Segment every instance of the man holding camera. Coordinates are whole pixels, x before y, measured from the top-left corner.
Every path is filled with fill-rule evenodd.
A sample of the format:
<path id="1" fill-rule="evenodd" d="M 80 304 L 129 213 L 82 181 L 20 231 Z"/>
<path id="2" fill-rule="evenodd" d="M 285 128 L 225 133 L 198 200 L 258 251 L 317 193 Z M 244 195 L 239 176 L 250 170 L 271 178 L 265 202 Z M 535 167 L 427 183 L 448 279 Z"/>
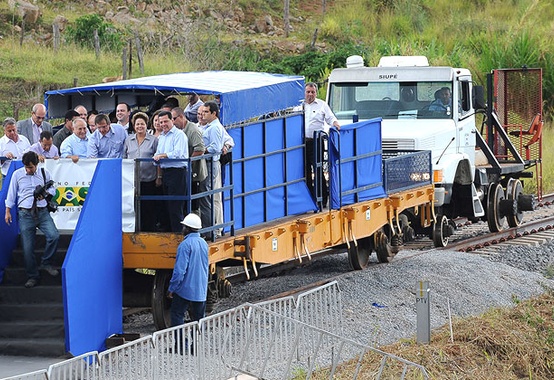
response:
<path id="1" fill-rule="evenodd" d="M 56 276 L 60 273 L 50 265 L 50 261 L 56 252 L 59 238 L 59 233 L 50 214 L 48 204 L 55 193 L 55 189 L 49 172 L 45 170 L 37 170 L 39 159 L 35 152 L 29 151 L 23 155 L 22 159 L 24 167 L 16 170 L 12 175 L 5 204 L 6 208 L 5 221 L 9 226 L 12 222 L 11 209 L 17 204 L 19 225 L 26 269 L 28 279 L 24 287 L 31 288 L 38 284 L 39 275 L 38 269 L 44 269 L 52 276 Z M 46 239 L 46 244 L 39 268 L 37 268 L 34 250 L 34 246 L 37 227 L 42 231 Z"/>

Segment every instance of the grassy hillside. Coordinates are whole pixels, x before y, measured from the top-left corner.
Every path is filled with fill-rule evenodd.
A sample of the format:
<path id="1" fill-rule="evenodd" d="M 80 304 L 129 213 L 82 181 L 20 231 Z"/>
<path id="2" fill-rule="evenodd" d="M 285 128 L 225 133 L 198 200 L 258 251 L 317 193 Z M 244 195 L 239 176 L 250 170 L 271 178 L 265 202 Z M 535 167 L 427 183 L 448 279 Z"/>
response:
<path id="1" fill-rule="evenodd" d="M 175 4 L 168 0 L 91 2 L 79 1 L 36 1 L 42 14 L 36 22 L 23 22 L 19 7 L 10 7 L 19 0 L 0 3 L 0 79 L 3 89 L 16 89 L 0 94 L 0 113 L 9 114 L 30 98 L 39 99 L 42 91 L 49 88 L 71 86 L 76 77 L 79 85 L 95 83 L 107 76 L 120 76 L 122 69 L 122 48 L 139 36 L 144 52 L 144 75 L 201 69 L 261 70 L 306 75 L 308 79 L 322 82 L 332 68 L 343 65 L 345 57 L 355 53 L 363 55 L 368 64 L 375 64 L 382 55 L 426 55 L 432 63 L 471 68 L 477 82 L 483 83 L 485 73 L 494 68 L 527 66 L 544 68 L 545 109 L 550 112 L 554 104 L 554 29 L 552 25 L 554 9 L 549 2 L 536 0 L 436 0 L 327 0 L 306 4 L 297 0 L 291 2 L 290 11 L 292 32 L 285 38 L 282 1 L 240 0 L 228 2 L 186 1 Z M 95 57 L 92 41 L 92 21 L 99 21 L 107 31 L 101 36 L 102 52 L 99 60 Z M 57 53 L 53 49 L 52 25 L 60 15 L 67 19 Z M 133 76 L 140 76 L 136 54 L 133 54 Z"/>
<path id="2" fill-rule="evenodd" d="M 42 100 L 45 90 L 98 83 L 104 78 L 122 75 L 124 47 L 131 48 L 131 77 L 194 70 L 252 70 L 304 75 L 309 80 L 323 83 L 333 68 L 343 66 L 347 55 L 361 54 L 369 65 L 375 65 L 382 55 L 426 55 L 432 65 L 445 65 L 470 68 L 477 84 L 484 84 L 486 73 L 495 68 L 520 67 L 541 67 L 543 71 L 543 97 L 546 120 L 551 120 L 554 106 L 554 9 L 549 2 L 536 0 L 455 0 L 325 0 L 309 3 L 292 0 L 290 6 L 290 31 L 287 38 L 284 30 L 283 1 L 269 0 L 233 0 L 229 2 L 192 1 L 148 0 L 133 2 L 118 0 L 108 2 L 45 0 L 36 1 L 41 15 L 35 20 L 25 20 L 17 0 L 0 1 L 0 116 L 27 117 L 32 104 Z M 92 36 L 94 28 L 100 30 L 100 53 L 96 56 Z M 54 22 L 63 25 L 57 50 L 52 31 Z M 137 37 L 144 55 L 144 72 L 140 73 L 137 51 Z M 545 168 L 544 178 L 546 191 L 554 189 L 549 172 L 554 169 Z M 319 96 L 324 96 L 325 89 L 323 85 Z M 545 145 L 545 152 L 553 151 Z"/>

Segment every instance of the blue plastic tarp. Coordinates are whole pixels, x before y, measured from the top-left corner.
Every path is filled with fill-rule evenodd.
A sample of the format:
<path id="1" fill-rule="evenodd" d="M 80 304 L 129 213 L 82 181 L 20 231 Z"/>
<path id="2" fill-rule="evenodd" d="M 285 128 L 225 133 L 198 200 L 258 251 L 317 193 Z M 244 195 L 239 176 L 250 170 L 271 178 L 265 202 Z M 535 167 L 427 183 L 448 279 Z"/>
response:
<path id="1" fill-rule="evenodd" d="M 4 270 L 8 265 L 10 261 L 12 252 L 15 248 L 17 244 L 17 238 L 19 233 L 17 208 L 11 209 L 12 223 L 8 226 L 4 221 L 0 222 L 0 234 L 1 238 L 0 251 L 0 283 L 2 283 L 3 279 Z M 20 160 L 16 160 L 11 162 L 8 172 L 5 178 L 3 178 L 2 187 L 0 190 L 0 213 L 3 217 L 5 214 L 5 201 L 7 197 L 8 187 L 14 171 L 24 166 Z"/>
<path id="2" fill-rule="evenodd" d="M 123 266 L 122 255 L 122 209 L 120 192 L 122 187 L 121 174 L 121 159 L 109 159 L 99 161 L 85 202 L 62 268 L 62 280 L 63 284 L 66 344 L 66 350 L 75 356 L 92 351 L 100 351 L 106 348 L 105 341 L 110 335 L 121 333 L 123 328 L 122 321 L 123 286 L 122 281 Z"/>

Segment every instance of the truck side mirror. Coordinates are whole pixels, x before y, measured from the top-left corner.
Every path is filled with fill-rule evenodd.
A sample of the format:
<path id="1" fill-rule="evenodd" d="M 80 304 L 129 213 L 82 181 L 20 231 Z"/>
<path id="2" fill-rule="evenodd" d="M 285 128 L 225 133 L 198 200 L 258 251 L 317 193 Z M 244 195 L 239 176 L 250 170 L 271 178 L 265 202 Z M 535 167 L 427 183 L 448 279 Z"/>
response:
<path id="1" fill-rule="evenodd" d="M 484 90 L 483 86 L 473 86 L 472 88 L 472 92 L 473 104 L 475 109 L 485 109 L 486 105 L 484 95 Z"/>

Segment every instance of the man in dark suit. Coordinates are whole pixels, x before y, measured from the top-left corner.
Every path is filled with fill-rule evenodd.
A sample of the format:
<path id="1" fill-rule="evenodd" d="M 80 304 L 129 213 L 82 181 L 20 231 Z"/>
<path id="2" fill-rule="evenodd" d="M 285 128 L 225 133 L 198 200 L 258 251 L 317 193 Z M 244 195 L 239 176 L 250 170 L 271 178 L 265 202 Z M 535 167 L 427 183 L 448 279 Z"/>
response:
<path id="1" fill-rule="evenodd" d="M 53 137 L 53 143 L 60 151 L 62 142 L 73 133 L 73 120 L 79 117 L 79 113 L 74 110 L 68 110 L 65 114 L 64 120 L 64 124 L 62 124 L 58 131 L 57 131 Z"/>
<path id="2" fill-rule="evenodd" d="M 36 103 L 32 108 L 32 113 L 31 118 L 23 120 L 18 121 L 16 126 L 18 133 L 26 137 L 29 141 L 31 145 L 35 143 L 40 141 L 40 135 L 42 131 L 47 131 L 52 132 L 52 125 L 45 121 L 46 113 L 46 107 L 40 103 Z"/>

